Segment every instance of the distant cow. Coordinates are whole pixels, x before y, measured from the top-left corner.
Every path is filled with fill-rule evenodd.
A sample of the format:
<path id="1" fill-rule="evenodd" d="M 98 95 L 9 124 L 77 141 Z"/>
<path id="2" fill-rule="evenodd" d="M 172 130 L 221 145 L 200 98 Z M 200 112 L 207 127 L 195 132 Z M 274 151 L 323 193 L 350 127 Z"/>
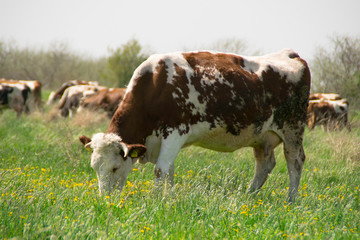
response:
<path id="1" fill-rule="evenodd" d="M 136 69 L 131 79 L 124 98 L 114 115 L 106 132 L 96 134 L 91 138 L 82 135 L 79 139 L 87 148 L 92 149 L 91 164 L 98 177 L 100 193 L 107 193 L 116 188 L 122 189 L 133 164 L 137 159 L 140 163 L 152 162 L 156 164 L 155 171 L 156 183 L 167 178 L 172 184 L 174 173 L 174 161 L 181 148 L 191 145 L 199 146 L 223 152 L 231 152 L 246 146 L 253 147 L 256 161 L 255 176 L 249 188 L 250 193 L 262 186 L 275 165 L 274 148 L 282 142 L 286 159 L 290 179 L 289 200 L 293 201 L 296 195 L 305 158 L 302 142 L 306 119 L 310 85 L 310 72 L 306 62 L 290 49 L 268 55 L 255 57 L 243 57 L 231 54 L 204 52 L 196 52 L 153 55 Z"/>
<path id="2" fill-rule="evenodd" d="M 18 117 L 24 112 L 25 113 L 29 113 L 29 108 L 27 104 L 28 97 L 30 93 L 30 89 L 26 84 L 22 83 L 18 83 L 2 81 L 1 83 L 0 81 L 0 111 L 7 108 L 12 109 L 16 112 Z"/>
<path id="3" fill-rule="evenodd" d="M 348 119 L 348 112 L 349 104 L 347 100 L 342 98 L 337 94 L 311 94 L 309 97 L 317 95 L 316 100 L 310 100 L 307 112 L 307 123 L 310 131 L 319 125 L 322 126 L 327 130 L 342 130 L 345 126 L 350 132 L 351 128 Z"/>
<path id="4" fill-rule="evenodd" d="M 77 85 L 69 87 L 65 90 L 59 103 L 58 108 L 60 112 L 61 116 L 65 117 L 69 116 L 70 117 L 77 111 L 80 105 L 80 102 L 82 98 L 95 94 L 95 93 L 100 90 L 105 88 L 104 87 L 89 85 Z"/>
<path id="5" fill-rule="evenodd" d="M 70 80 L 72 81 L 65 82 L 57 91 L 53 92 L 50 93 L 48 100 L 47 105 L 55 104 L 56 102 L 60 100 L 63 94 L 66 89 L 72 86 L 79 85 L 91 85 L 98 86 L 98 82 L 94 81 L 89 81 L 74 80 Z"/>
<path id="6" fill-rule="evenodd" d="M 316 100 L 340 100 L 344 99 L 338 94 L 334 93 L 312 93 L 314 94 L 310 94 L 309 99 L 309 101 Z"/>
<path id="7" fill-rule="evenodd" d="M 20 83 L 25 84 L 29 87 L 30 91 L 28 95 L 27 103 L 27 107 L 28 105 L 30 111 L 38 110 L 42 110 L 41 87 L 42 88 L 41 82 L 40 82 L 36 80 L 18 80 L 8 79 L 10 80 L 4 79 L 0 79 L 0 83 L 4 83 L 13 84 Z"/>
<path id="8" fill-rule="evenodd" d="M 36 80 L 12 80 L 14 79 L 8 80 L 2 79 L 1 81 L 0 79 L 0 84 L 3 80 L 3 82 L 20 83 L 22 83 L 29 87 L 30 91 L 27 102 L 27 104 L 29 107 L 30 111 L 38 110 L 42 110 L 41 89 L 41 82 L 40 82 Z"/>
<path id="9" fill-rule="evenodd" d="M 30 88 L 30 92 L 29 101 L 28 105 L 29 105 L 31 111 L 33 111 L 35 109 L 39 110 L 43 110 L 42 103 L 43 105 L 41 96 L 42 92 L 42 83 L 36 80 L 18 80 L 19 82 L 24 83 Z"/>
<path id="10" fill-rule="evenodd" d="M 113 88 L 109 89 L 108 88 L 100 90 L 93 95 L 83 98 L 80 104 L 81 108 L 85 108 L 93 110 L 97 110 L 101 109 L 105 111 L 111 119 L 114 114 L 119 104 L 122 100 L 125 94 L 126 90 L 126 88 Z"/>

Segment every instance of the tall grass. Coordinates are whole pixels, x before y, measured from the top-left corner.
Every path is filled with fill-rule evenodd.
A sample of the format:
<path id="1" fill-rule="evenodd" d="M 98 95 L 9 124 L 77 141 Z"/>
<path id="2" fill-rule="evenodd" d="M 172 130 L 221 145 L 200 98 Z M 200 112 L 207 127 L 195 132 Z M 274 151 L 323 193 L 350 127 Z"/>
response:
<path id="1" fill-rule="evenodd" d="M 258 194 L 247 194 L 246 190 L 254 174 L 254 160 L 251 149 L 244 149 L 231 153 L 221 153 L 194 147 L 183 149 L 176 159 L 175 184 L 174 188 L 154 188 L 153 164 L 135 165 L 122 192 L 107 196 L 98 196 L 96 173 L 90 167 L 90 155 L 77 140 L 78 136 L 84 134 L 89 135 L 106 130 L 109 120 L 100 116 L 86 116 L 86 121 L 93 119 L 90 125 L 84 125 L 80 115 L 75 119 L 50 118 L 46 115 L 38 114 L 16 118 L 15 113 L 6 110 L 0 117 L 0 238 L 41 239 L 219 239 L 358 239 L 360 235 L 359 179 L 360 167 L 359 146 L 360 140 L 359 115 L 353 118 L 353 132 L 325 132 L 319 128 L 305 134 L 304 145 L 307 157 L 300 185 L 297 202 L 291 205 L 285 203 L 289 182 L 286 166 L 281 147 L 276 150 L 277 165 Z"/>

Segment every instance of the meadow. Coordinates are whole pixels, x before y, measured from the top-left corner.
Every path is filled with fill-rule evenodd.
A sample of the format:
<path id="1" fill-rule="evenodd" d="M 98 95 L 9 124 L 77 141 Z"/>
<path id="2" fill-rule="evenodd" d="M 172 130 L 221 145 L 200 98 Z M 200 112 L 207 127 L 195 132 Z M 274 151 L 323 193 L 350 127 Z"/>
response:
<path id="1" fill-rule="evenodd" d="M 360 112 L 351 113 L 352 131 L 325 132 L 319 127 L 310 132 L 306 130 L 304 141 L 304 146 L 307 157 L 300 184 L 297 201 L 293 204 L 286 203 L 289 181 L 282 146 L 278 147 L 276 151 L 277 164 L 262 189 L 257 194 L 247 194 L 246 190 L 254 174 L 254 161 L 252 149 L 246 148 L 230 153 L 220 153 L 196 147 L 183 148 L 176 160 L 175 174 L 175 187 L 168 189 L 154 187 L 154 165 L 150 164 L 143 165 L 135 164 L 123 191 L 107 196 L 99 196 L 96 175 L 90 166 L 90 155 L 78 141 L 78 136 L 85 134 L 90 136 L 94 133 L 105 131 L 110 121 L 101 114 L 85 114 L 69 119 L 51 117 L 49 108 L 44 114 L 38 113 L 18 118 L 13 111 L 4 111 L 0 118 L 0 239 L 360 239 L 360 201 L 359 197 L 360 177 Z"/>

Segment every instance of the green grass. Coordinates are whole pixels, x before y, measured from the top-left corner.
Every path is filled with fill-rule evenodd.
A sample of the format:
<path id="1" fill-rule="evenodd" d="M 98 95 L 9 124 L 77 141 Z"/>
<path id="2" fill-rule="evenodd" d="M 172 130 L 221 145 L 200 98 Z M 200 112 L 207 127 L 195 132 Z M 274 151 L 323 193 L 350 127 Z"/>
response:
<path id="1" fill-rule="evenodd" d="M 259 193 L 250 195 L 245 193 L 254 173 L 254 159 L 251 149 L 242 149 L 233 153 L 221 153 L 194 147 L 183 149 L 177 157 L 175 172 L 175 186 L 170 189 L 155 189 L 154 185 L 153 164 L 135 165 L 123 192 L 101 197 L 98 193 L 96 175 L 90 166 L 90 155 L 76 139 L 82 134 L 91 135 L 96 132 L 105 131 L 109 122 L 106 118 L 90 118 L 95 120 L 85 127 L 80 116 L 70 120 L 49 117 L 47 113 L 43 115 L 39 114 L 17 118 L 14 112 L 5 111 L 0 117 L 0 239 L 16 238 L 21 239 L 360 239 L 360 205 L 359 201 L 360 171 L 360 113 L 353 117 L 353 132 L 325 132 L 318 128 L 305 134 L 304 146 L 307 157 L 299 189 L 297 203 L 290 205 L 286 203 L 288 180 L 286 165 L 281 146 L 276 150 L 277 165 Z"/>

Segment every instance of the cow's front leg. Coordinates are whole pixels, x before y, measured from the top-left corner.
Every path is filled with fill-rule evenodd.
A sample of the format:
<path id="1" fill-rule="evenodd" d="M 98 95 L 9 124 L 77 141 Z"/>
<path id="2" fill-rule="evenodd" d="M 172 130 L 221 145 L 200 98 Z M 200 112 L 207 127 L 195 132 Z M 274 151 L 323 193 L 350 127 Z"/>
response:
<path id="1" fill-rule="evenodd" d="M 176 157 L 186 140 L 186 136 L 184 135 L 180 136 L 176 131 L 165 138 L 162 139 L 161 144 L 160 153 L 156 163 L 155 172 L 155 179 L 156 184 L 158 184 L 165 181 L 165 185 L 169 182 L 172 186 L 174 182 L 174 162 Z"/>
<path id="2" fill-rule="evenodd" d="M 157 162 L 155 169 L 154 174 L 155 172 L 155 183 L 158 185 L 162 183 L 164 181 L 166 186 L 168 182 L 171 186 L 174 184 L 174 163 L 166 163 L 158 164 Z"/>

